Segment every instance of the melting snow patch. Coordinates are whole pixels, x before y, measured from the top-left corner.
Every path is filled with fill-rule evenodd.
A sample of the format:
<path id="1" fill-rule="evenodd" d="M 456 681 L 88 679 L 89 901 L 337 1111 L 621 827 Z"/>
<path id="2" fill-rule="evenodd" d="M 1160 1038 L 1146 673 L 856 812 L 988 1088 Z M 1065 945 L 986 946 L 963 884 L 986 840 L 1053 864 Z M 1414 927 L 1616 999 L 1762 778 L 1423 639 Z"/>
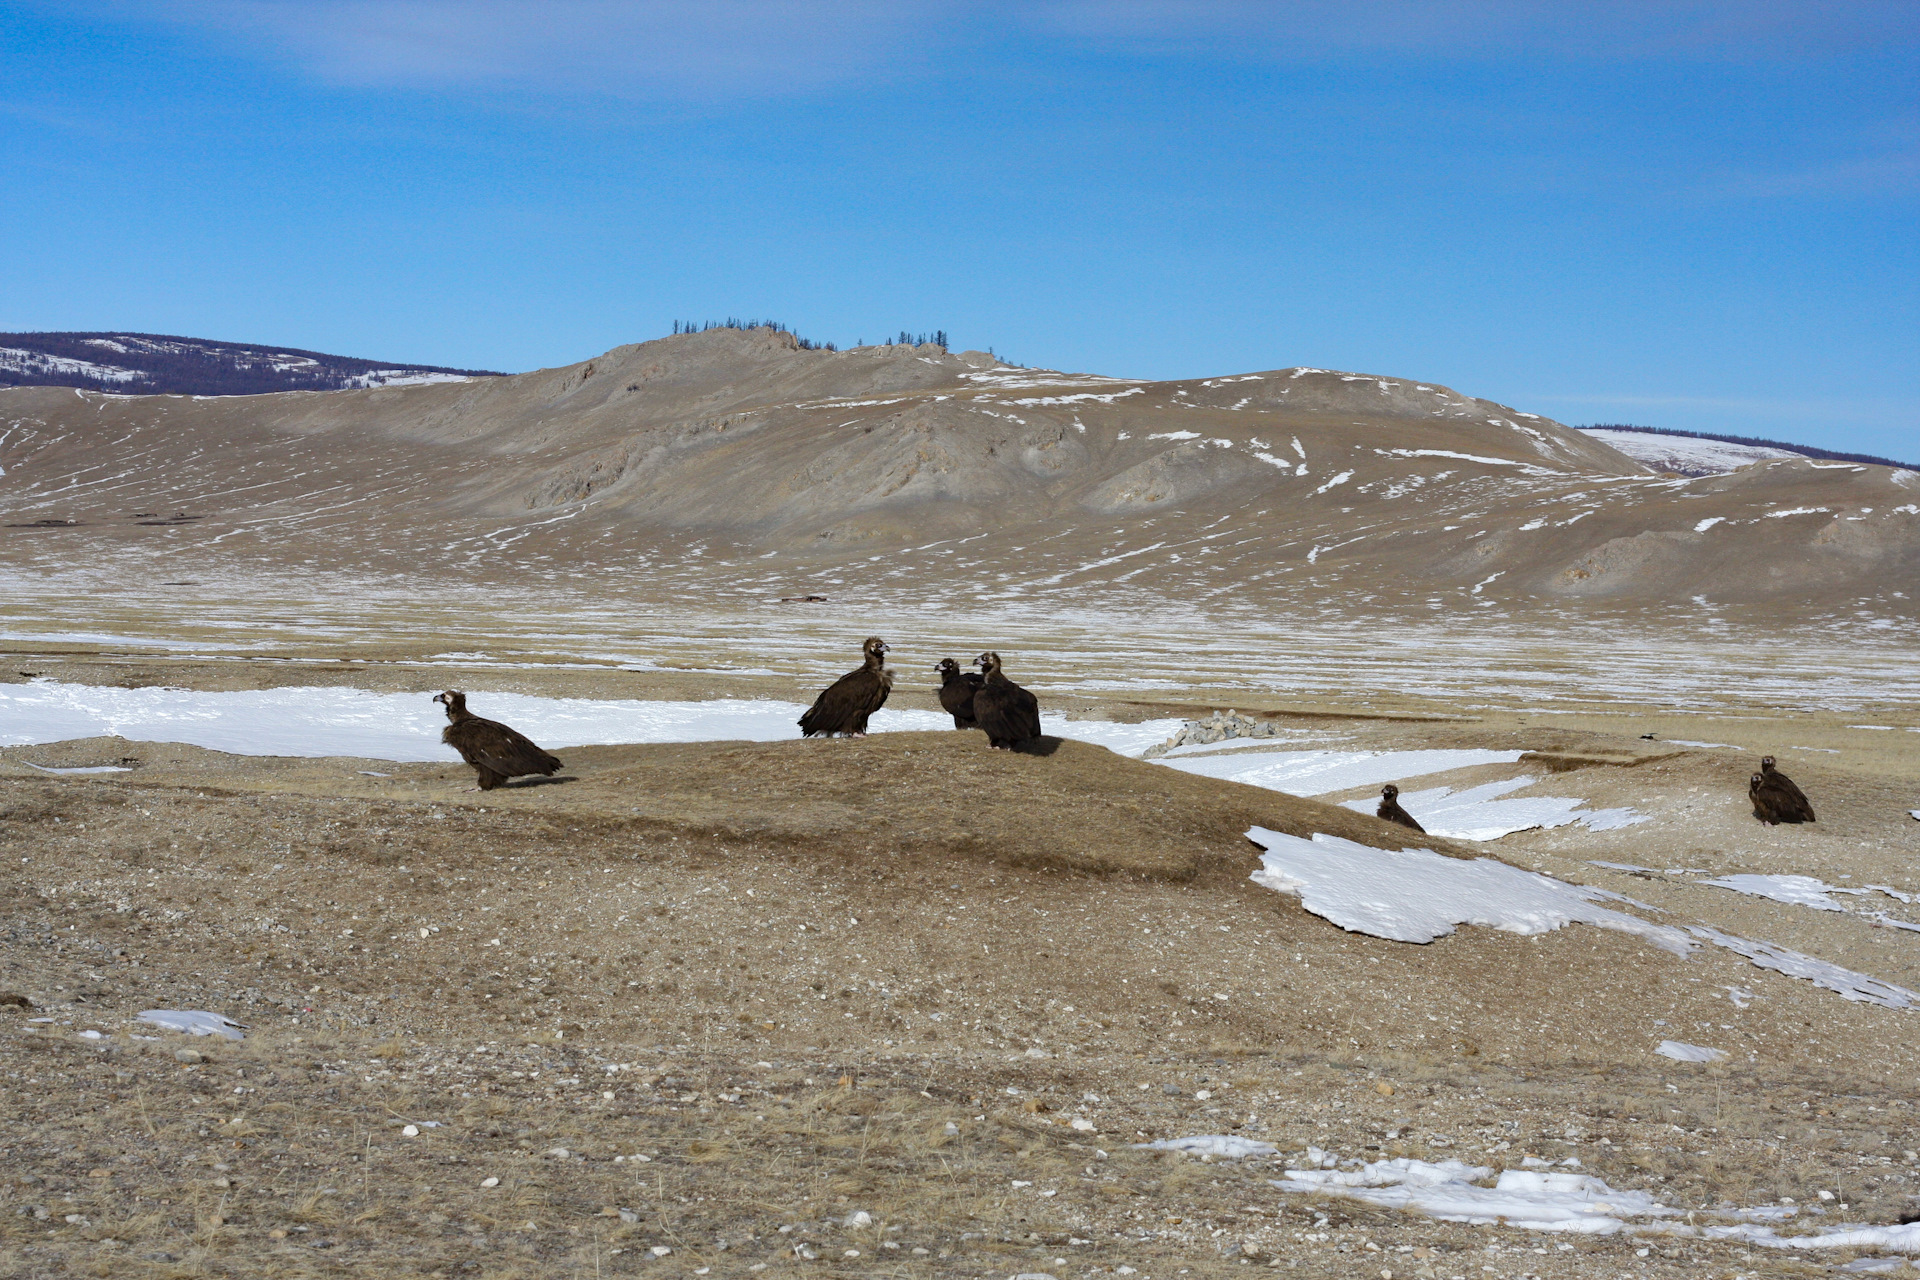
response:
<path id="1" fill-rule="evenodd" d="M 28 767 L 46 773 L 60 775 L 73 775 L 96 774 L 132 771 L 126 766 L 54 767 L 43 766 L 29 761 L 19 761 Z"/>
<path id="2" fill-rule="evenodd" d="M 196 1036 L 217 1035 L 230 1040 L 241 1040 L 246 1026 L 219 1014 L 203 1011 L 161 1010 L 146 1010 L 136 1015 L 137 1019 L 165 1029 L 191 1034 Z"/>
<path id="3" fill-rule="evenodd" d="M 1682 1211 L 1663 1205 L 1642 1191 L 1616 1189 L 1591 1175 L 1526 1168 L 1501 1171 L 1491 1187 L 1481 1185 L 1494 1171 L 1454 1160 L 1435 1163 L 1406 1158 L 1373 1162 L 1355 1170 L 1291 1169 L 1270 1184 L 1284 1193 L 1343 1197 L 1382 1207 L 1424 1213 L 1442 1221 L 1594 1235 L 1620 1234 L 1734 1241 L 1774 1249 L 1876 1248 L 1920 1255 L 1920 1223 L 1891 1226 L 1848 1224 L 1806 1235 L 1782 1236 L 1766 1224 L 1794 1217 L 1798 1211 L 1788 1204 L 1687 1213 L 1690 1222 L 1721 1217 L 1734 1223 L 1690 1225 L 1675 1221 Z M 1871 1273 L 1889 1270 L 1883 1263 L 1906 1265 L 1904 1259 L 1874 1258 L 1848 1264 L 1840 1270 Z"/>
<path id="4" fill-rule="evenodd" d="M 1577 812 L 1584 800 L 1565 797 L 1538 797 L 1498 799 L 1506 793 L 1531 785 L 1536 779 L 1523 777 L 1487 783 L 1456 793 L 1446 786 L 1402 795 L 1399 804 L 1431 834 L 1449 838 L 1483 841 L 1530 829 L 1552 828 L 1583 822 L 1593 830 L 1609 830 L 1646 820 L 1646 816 L 1629 809 Z M 1368 798 L 1342 802 L 1343 807 L 1368 814 L 1374 811 L 1379 801 Z"/>
<path id="5" fill-rule="evenodd" d="M 1727 1057 L 1726 1051 L 1708 1047 L 1699 1046 L 1671 1040 L 1663 1040 L 1654 1052 L 1658 1055 L 1682 1062 L 1708 1063 Z"/>
<path id="6" fill-rule="evenodd" d="M 1209 1155 L 1220 1158 L 1233 1159 L 1273 1156 L 1278 1154 L 1278 1149 L 1269 1143 L 1231 1135 L 1198 1135 L 1186 1137 L 1132 1144 L 1135 1148 L 1143 1149 L 1180 1151 L 1192 1155 Z"/>
<path id="7" fill-rule="evenodd" d="M 1431 749 L 1382 753 L 1317 751 L 1258 753 L 1235 758 L 1161 759 L 1161 763 L 1190 773 L 1252 785 L 1296 795 L 1310 796 L 1474 766 L 1517 762 L 1522 752 L 1475 749 Z"/>
<path id="8" fill-rule="evenodd" d="M 1527 471 L 1545 474 L 1544 470 L 1530 464 L 1511 460 L 1469 454 L 1446 450 L 1424 449 L 1377 449 L 1373 451 L 1380 455 L 1404 458 L 1421 457 L 1442 457 L 1491 465 L 1517 467 Z"/>
<path id="9" fill-rule="evenodd" d="M 1370 1163 L 1358 1170 L 1288 1170 L 1285 1178 L 1271 1183 L 1285 1193 L 1338 1195 L 1386 1208 L 1421 1211 L 1443 1221 L 1480 1225 L 1507 1224 L 1515 1228 L 1609 1235 L 1624 1230 L 1627 1218 L 1673 1216 L 1679 1211 L 1663 1206 L 1641 1191 L 1616 1191 L 1600 1179 L 1585 1174 L 1520 1170 L 1503 1170 L 1492 1188 L 1476 1185 L 1493 1171 L 1451 1160 L 1438 1163 L 1403 1158 Z"/>
<path id="10" fill-rule="evenodd" d="M 1827 895 L 1834 893 L 1865 894 L 1867 889 L 1836 888 L 1812 877 L 1797 875 L 1738 874 L 1702 881 L 1701 883 L 1785 903 L 1832 911 L 1846 911 L 1845 907 Z"/>
<path id="11" fill-rule="evenodd" d="M 1340 472 L 1326 482 L 1315 491 L 1316 495 L 1325 493 L 1335 487 L 1345 483 L 1351 479 L 1355 472 L 1348 470 Z"/>
<path id="12" fill-rule="evenodd" d="M 1756 966 L 1810 981 L 1851 1001 L 1870 1003 L 1893 1009 L 1906 1009 L 1920 1002 L 1920 995 L 1906 989 L 1773 944 L 1726 935 L 1710 928 L 1689 925 L 1688 933 L 1745 956 Z"/>
<path id="13" fill-rule="evenodd" d="M 1678 929 L 1651 924 L 1628 914 L 1593 905 L 1596 899 L 1627 901 L 1620 895 L 1590 886 L 1574 885 L 1490 859 L 1461 860 L 1418 848 L 1390 852 L 1318 833 L 1309 841 L 1255 826 L 1247 837 L 1265 849 L 1261 868 L 1249 877 L 1265 887 L 1299 896 L 1304 907 L 1347 930 L 1402 942 L 1425 943 L 1453 932 L 1458 924 L 1477 924 L 1524 935 L 1545 934 L 1575 921 L 1633 934 L 1677 955 L 1687 955 L 1695 945 Z"/>

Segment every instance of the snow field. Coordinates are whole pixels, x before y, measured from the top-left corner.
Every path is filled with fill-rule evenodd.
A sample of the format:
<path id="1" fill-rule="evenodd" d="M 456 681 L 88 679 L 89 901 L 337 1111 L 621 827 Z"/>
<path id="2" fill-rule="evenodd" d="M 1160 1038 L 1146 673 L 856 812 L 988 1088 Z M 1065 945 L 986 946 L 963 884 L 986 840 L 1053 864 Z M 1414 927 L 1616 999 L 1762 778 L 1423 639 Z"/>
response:
<path id="1" fill-rule="evenodd" d="M 133 689 L 40 682 L 0 687 L 0 745 L 27 745 L 99 736 L 118 736 L 137 741 L 178 742 L 236 754 L 297 757 L 343 756 L 401 762 L 453 762 L 459 755 L 439 741 L 446 716 L 427 693 L 385 694 L 343 687 L 285 688 L 259 691 L 207 692 L 159 687 Z M 558 699 L 508 693 L 471 694 L 470 706 L 478 715 L 507 722 L 550 750 L 590 744 L 740 740 L 771 741 L 795 737 L 804 705 L 774 700 L 667 701 Z M 1131 725 L 1048 716 L 1041 718 L 1047 732 L 1135 755 L 1176 732 L 1181 721 L 1163 720 Z M 940 712 L 882 709 L 872 720 L 874 732 L 951 729 L 951 718 Z"/>

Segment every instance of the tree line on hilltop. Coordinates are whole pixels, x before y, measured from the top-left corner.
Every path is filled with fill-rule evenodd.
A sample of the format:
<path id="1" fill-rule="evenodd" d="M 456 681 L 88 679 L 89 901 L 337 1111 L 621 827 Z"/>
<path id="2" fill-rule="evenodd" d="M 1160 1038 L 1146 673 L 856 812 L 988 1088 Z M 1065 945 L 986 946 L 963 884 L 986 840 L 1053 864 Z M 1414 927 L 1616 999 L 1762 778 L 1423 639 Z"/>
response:
<path id="1" fill-rule="evenodd" d="M 830 342 L 819 343 L 800 335 L 784 323 L 769 319 L 754 320 L 730 317 L 724 320 L 699 322 L 675 320 L 672 331 L 674 335 L 699 333 L 717 329 L 746 330 L 765 328 L 793 335 L 801 350 L 839 351 L 837 344 Z M 925 333 L 915 334 L 903 329 L 896 337 L 876 345 L 893 345 L 916 346 L 931 343 L 945 349 L 949 346 L 947 333 L 943 329 Z M 867 345 L 862 338 L 854 344 L 856 348 Z"/>

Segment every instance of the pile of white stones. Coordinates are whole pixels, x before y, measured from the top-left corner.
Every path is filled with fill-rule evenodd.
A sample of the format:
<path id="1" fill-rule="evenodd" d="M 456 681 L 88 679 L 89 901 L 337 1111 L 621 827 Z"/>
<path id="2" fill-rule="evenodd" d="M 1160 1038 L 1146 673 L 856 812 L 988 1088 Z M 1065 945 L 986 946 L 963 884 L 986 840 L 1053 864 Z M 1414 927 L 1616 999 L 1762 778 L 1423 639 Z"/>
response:
<path id="1" fill-rule="evenodd" d="M 1142 759 L 1153 759 L 1177 747 L 1192 745 L 1207 745 L 1237 738 L 1274 738 L 1280 736 L 1280 731 L 1272 722 L 1257 721 L 1230 709 L 1216 712 L 1206 719 L 1187 721 L 1180 730 L 1164 742 L 1148 749 Z"/>

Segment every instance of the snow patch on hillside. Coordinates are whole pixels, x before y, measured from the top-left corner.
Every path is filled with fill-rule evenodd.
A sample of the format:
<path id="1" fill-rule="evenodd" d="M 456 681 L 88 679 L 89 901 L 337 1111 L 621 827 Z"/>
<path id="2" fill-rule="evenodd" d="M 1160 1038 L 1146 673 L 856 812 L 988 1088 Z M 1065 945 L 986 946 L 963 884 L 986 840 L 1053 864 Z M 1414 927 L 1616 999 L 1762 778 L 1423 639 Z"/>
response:
<path id="1" fill-rule="evenodd" d="M 1655 470 L 1691 476 L 1701 476 L 1729 472 L 1758 461 L 1806 456 L 1789 450 L 1740 444 L 1694 437 L 1682 437 L 1600 429 L 1575 428 Z"/>

